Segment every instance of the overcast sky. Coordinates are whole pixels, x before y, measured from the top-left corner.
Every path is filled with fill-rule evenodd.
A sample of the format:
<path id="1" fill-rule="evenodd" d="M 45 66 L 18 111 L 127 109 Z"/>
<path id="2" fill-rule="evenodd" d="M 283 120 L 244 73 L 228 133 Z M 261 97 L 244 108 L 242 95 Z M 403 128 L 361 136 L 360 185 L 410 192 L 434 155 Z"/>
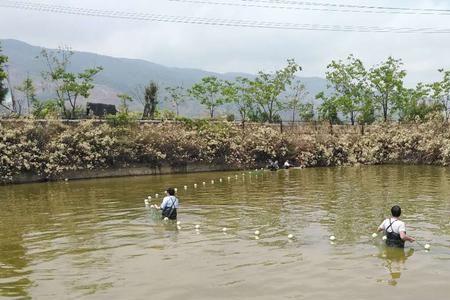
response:
<path id="1" fill-rule="evenodd" d="M 405 34 L 383 33 L 332 32 L 223 27 L 217 26 L 139 21 L 59 14 L 0 7 L 0 38 L 15 38 L 34 45 L 55 48 L 61 45 L 70 45 L 74 50 L 93 52 L 117 57 L 138 58 L 169 66 L 195 68 L 218 72 L 243 72 L 254 73 L 259 70 L 271 71 L 283 67 L 287 58 L 294 58 L 304 69 L 297 75 L 324 77 L 326 66 L 332 59 L 342 59 L 351 53 L 362 59 L 367 67 L 377 63 L 391 55 L 403 59 L 408 74 L 407 83 L 412 85 L 419 81 L 428 82 L 441 78 L 436 69 L 442 68 L 450 69 L 450 34 Z M 52 1 L 52 0 L 36 2 L 88 8 L 169 15 L 246 20 L 335 25 L 364 25 L 385 27 L 450 28 L 450 15 L 412 15 L 318 11 L 291 9 L 264 8 L 187 3 L 165 0 L 129 0 L 125 1 L 103 0 Z M 312 2 L 417 8 L 450 9 L 450 1 L 414 0 L 385 1 L 381 0 L 352 1 L 346 0 L 311 0 Z M 208 0 L 217 2 L 238 3 L 256 3 L 248 0 Z M 269 0 L 260 0 L 267 2 L 277 2 Z"/>

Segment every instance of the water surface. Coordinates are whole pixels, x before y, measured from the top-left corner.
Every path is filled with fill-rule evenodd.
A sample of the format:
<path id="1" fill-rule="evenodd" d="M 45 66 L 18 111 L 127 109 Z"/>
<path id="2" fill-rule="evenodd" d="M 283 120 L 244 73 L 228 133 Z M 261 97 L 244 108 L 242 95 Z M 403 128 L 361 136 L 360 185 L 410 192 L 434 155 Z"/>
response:
<path id="1" fill-rule="evenodd" d="M 0 298 L 19 299 L 322 299 L 448 299 L 450 292 L 450 169 L 422 166 L 347 167 L 255 172 L 226 172 L 105 179 L 8 186 L 0 186 Z M 409 244 L 404 251 L 386 249 L 378 238 L 372 240 L 371 235 L 395 203 L 401 205 L 408 233 L 423 243 L 431 243 L 432 249 L 427 253 L 419 244 Z M 144 206 L 144 198 L 159 192 L 159 203 L 164 189 L 169 186 L 177 187 L 181 205 L 179 212 L 180 230 L 172 223 L 166 223 Z M 254 230 L 261 231 L 260 239 L 255 239 Z M 329 235 L 336 235 L 336 241 L 330 244 Z M 296 238 L 291 241 L 286 237 L 292 233 Z M 221 231 L 224 226 L 228 229 L 226 235 Z M 193 228 L 197 223 L 201 226 L 198 231 Z"/>

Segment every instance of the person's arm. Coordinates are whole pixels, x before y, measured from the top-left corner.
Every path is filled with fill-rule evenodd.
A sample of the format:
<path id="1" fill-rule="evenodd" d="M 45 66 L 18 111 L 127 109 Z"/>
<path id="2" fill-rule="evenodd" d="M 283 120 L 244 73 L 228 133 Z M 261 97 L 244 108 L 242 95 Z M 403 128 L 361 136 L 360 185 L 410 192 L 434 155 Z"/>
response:
<path id="1" fill-rule="evenodd" d="M 379 226 L 377 230 L 377 232 L 385 231 L 384 230 L 384 220 Z"/>
<path id="2" fill-rule="evenodd" d="M 400 231 L 400 235 L 401 239 L 405 241 L 414 242 L 415 240 L 414 238 L 407 235 L 405 231 Z"/>
<path id="3" fill-rule="evenodd" d="M 160 206 L 161 211 L 162 210 L 166 207 L 168 199 L 168 197 L 164 197 L 162 202 Z"/>
<path id="4" fill-rule="evenodd" d="M 406 234 L 406 228 L 404 224 L 405 223 L 402 223 L 399 228 L 399 233 L 402 240 L 405 241 L 414 242 L 415 240 L 415 239 L 411 237 Z"/>

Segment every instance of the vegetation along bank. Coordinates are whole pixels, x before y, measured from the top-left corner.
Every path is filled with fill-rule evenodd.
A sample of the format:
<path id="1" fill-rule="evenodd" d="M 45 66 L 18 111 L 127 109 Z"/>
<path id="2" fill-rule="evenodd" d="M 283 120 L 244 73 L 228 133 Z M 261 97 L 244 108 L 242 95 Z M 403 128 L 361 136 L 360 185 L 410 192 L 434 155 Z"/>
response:
<path id="1" fill-rule="evenodd" d="M 108 123 L 99 124 L 93 121 L 84 121 L 78 124 L 67 125 L 58 121 L 49 123 L 30 120 L 10 123 L 6 122 L 0 123 L 0 179 L 2 183 L 14 182 L 14 177 L 23 174 L 34 174 L 50 180 L 61 178 L 68 172 L 104 170 L 130 167 L 136 165 L 152 168 L 164 165 L 179 166 L 196 163 L 218 165 L 234 169 L 249 168 L 264 165 L 269 159 L 290 160 L 297 165 L 306 167 L 352 165 L 357 164 L 378 164 L 402 162 L 446 166 L 450 161 L 450 132 L 448 123 L 441 116 L 435 116 L 423 122 L 406 125 L 395 123 L 382 123 L 370 125 L 370 130 L 366 130 L 364 134 L 323 132 L 319 134 L 302 134 L 287 130 L 282 133 L 278 130 L 262 125 L 242 127 L 232 122 L 188 121 L 176 123 L 145 124 L 131 123 L 119 125 Z"/>

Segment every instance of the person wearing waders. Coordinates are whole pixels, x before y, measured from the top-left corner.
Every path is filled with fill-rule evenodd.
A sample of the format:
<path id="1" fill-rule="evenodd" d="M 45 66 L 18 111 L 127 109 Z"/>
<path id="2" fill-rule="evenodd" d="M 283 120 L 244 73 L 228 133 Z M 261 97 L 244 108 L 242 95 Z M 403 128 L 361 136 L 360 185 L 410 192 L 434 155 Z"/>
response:
<path id="1" fill-rule="evenodd" d="M 166 217 L 171 220 L 176 220 L 177 218 L 177 211 L 179 203 L 179 202 L 176 196 L 175 197 L 175 192 L 174 188 L 168 188 L 166 191 L 166 197 L 164 197 L 162 202 L 160 206 L 160 208 L 162 211 L 162 218 Z"/>
<path id="2" fill-rule="evenodd" d="M 401 213 L 401 209 L 397 204 L 391 208 L 392 217 L 388 219 L 384 220 L 378 228 L 378 231 L 384 231 L 387 238 L 386 241 L 386 245 L 390 247 L 404 248 L 405 241 L 414 242 L 415 239 L 407 235 L 406 232 L 405 223 L 399 220 Z"/>

